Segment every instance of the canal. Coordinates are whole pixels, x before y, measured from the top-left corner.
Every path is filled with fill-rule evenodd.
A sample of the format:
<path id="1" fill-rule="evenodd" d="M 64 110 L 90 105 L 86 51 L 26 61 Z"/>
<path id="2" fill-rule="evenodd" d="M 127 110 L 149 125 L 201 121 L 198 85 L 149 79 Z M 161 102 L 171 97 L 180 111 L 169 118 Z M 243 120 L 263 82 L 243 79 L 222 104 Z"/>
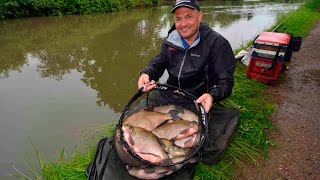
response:
<path id="1" fill-rule="evenodd" d="M 16 173 L 10 165 L 11 162 L 20 170 L 26 171 L 26 164 L 36 163 L 35 146 L 46 160 L 57 160 L 57 151 L 65 150 L 70 157 L 75 148 L 82 145 L 85 133 L 94 131 L 103 124 L 118 120 L 121 110 L 136 91 L 138 74 L 151 58 L 157 54 L 162 40 L 173 23 L 171 12 L 171 4 L 166 2 L 163 6 L 97 15 L 67 16 L 61 17 L 42 17 L 0 20 L 0 149 L 0 179 L 11 179 L 5 175 Z M 244 45 L 265 29 L 270 27 L 275 23 L 277 15 L 296 9 L 303 1 L 269 1 L 249 0 L 237 1 L 200 1 L 201 9 L 204 14 L 204 20 L 216 31 L 220 33 L 229 40 L 234 50 Z"/>

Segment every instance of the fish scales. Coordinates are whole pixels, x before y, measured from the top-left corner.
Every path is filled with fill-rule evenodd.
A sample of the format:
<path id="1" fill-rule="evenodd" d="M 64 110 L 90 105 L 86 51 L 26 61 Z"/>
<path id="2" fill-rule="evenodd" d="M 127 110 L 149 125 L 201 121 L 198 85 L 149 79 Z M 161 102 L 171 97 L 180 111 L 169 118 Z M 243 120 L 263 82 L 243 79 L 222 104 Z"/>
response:
<path id="1" fill-rule="evenodd" d="M 151 162 L 156 163 L 161 163 L 165 160 L 170 159 L 165 151 L 161 146 L 159 142 L 159 140 L 155 135 L 148 131 L 142 128 L 138 127 L 134 127 L 126 125 L 123 125 L 122 130 L 123 130 L 124 138 L 125 140 L 134 151 L 135 152 L 142 158 Z"/>
<path id="2" fill-rule="evenodd" d="M 160 143 L 163 148 L 168 154 L 170 158 L 179 156 L 183 156 L 187 155 L 189 149 L 187 148 L 182 148 L 176 145 L 171 141 L 167 139 L 163 138 L 161 138 L 160 141 Z"/>
<path id="3" fill-rule="evenodd" d="M 153 111 L 149 111 L 144 109 L 136 113 L 131 115 L 124 119 L 123 124 L 126 125 L 143 128 L 149 131 L 151 131 L 160 125 L 166 122 L 167 121 L 172 119 L 172 116 L 169 114 L 158 112 Z"/>
<path id="4" fill-rule="evenodd" d="M 159 138 L 163 138 L 171 140 L 174 140 L 184 138 L 192 135 L 198 131 L 198 123 L 197 123 L 193 121 L 180 120 L 176 120 L 176 121 L 169 123 L 163 124 L 162 126 L 158 127 L 151 132 L 156 135 Z"/>

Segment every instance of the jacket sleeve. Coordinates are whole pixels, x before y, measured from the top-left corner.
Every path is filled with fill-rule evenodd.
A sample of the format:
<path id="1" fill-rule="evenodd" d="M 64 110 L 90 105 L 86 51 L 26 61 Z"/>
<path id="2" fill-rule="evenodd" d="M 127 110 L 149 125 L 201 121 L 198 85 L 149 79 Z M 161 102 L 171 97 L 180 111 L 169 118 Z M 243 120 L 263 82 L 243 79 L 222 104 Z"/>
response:
<path id="1" fill-rule="evenodd" d="M 222 37 L 217 38 L 216 42 L 211 50 L 212 51 L 211 58 L 208 63 L 207 67 L 208 87 L 208 93 L 211 94 L 214 100 L 214 103 L 218 102 L 230 96 L 232 92 L 232 90 L 234 83 L 234 73 L 236 65 L 236 61 L 231 47 L 229 43 L 226 39 Z"/>
<path id="2" fill-rule="evenodd" d="M 148 64 L 145 68 L 140 71 L 140 74 L 144 73 L 149 75 L 150 80 L 153 80 L 158 81 L 159 79 L 163 74 L 168 65 L 168 58 L 166 52 L 166 46 L 163 42 L 161 48 L 161 49 L 159 54 L 154 57 Z"/>

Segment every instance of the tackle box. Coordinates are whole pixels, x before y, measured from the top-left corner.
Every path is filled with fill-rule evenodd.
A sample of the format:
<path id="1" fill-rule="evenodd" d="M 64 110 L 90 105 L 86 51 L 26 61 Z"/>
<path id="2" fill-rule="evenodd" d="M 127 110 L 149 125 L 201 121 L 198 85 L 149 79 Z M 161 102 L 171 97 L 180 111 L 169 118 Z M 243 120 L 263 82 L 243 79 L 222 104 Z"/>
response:
<path id="1" fill-rule="evenodd" d="M 256 57 L 250 57 L 250 60 L 249 65 L 246 71 L 246 76 L 250 78 L 250 79 L 254 79 L 265 83 L 271 84 L 276 82 L 277 81 L 281 71 L 283 63 L 281 62 L 283 61 L 275 61 L 268 59 Z"/>
<path id="2" fill-rule="evenodd" d="M 289 62 L 291 58 L 292 52 L 292 46 L 290 42 L 291 38 L 290 34 L 274 32 L 262 32 L 255 40 L 253 44 L 253 47 L 251 55 L 252 57 L 269 59 L 272 60 L 274 59 L 277 52 L 278 51 L 279 51 L 278 55 L 277 60 L 281 61 L 285 61 Z"/>

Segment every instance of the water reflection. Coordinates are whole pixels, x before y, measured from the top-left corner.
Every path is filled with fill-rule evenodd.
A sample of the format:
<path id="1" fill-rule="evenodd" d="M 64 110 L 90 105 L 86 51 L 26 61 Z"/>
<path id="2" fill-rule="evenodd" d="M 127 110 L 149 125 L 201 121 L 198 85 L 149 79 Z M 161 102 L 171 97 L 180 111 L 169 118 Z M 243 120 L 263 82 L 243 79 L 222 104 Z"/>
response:
<path id="1" fill-rule="evenodd" d="M 17 152 L 10 153 L 9 149 L 22 141 L 22 137 L 29 136 L 48 152 L 52 152 L 63 144 L 74 145 L 81 136 L 69 135 L 76 128 L 84 128 L 92 124 L 99 124 L 116 119 L 124 106 L 136 91 L 138 74 L 140 70 L 158 51 L 163 38 L 172 25 L 171 1 L 170 5 L 154 8 L 142 9 L 103 15 L 51 17 L 3 20 L 0 24 L 0 120 L 0 144 L 9 144 L 5 149 L 2 145 L 0 151 L 1 167 L 9 161 L 16 158 L 16 154 L 24 151 L 26 144 Z M 296 8 L 299 4 L 293 1 L 281 1 L 274 3 L 267 1 L 201 1 L 204 20 L 214 29 L 225 36 L 231 43 L 234 49 L 250 40 L 261 31 L 274 23 L 276 14 Z M 52 143 L 49 145 L 44 137 L 52 137 Z M 0 167 L 0 173 L 7 171 Z M 25 135 L 17 133 L 24 131 Z M 49 131 L 47 127 L 51 127 Z"/>
<path id="2" fill-rule="evenodd" d="M 129 97 L 128 92 L 133 92 L 136 87 L 136 80 L 139 70 L 156 53 L 162 38 L 166 36 L 168 30 L 172 24 L 172 18 L 170 12 L 170 5 L 163 8 L 124 12 L 105 15 L 85 16 L 76 16 L 49 18 L 36 18 L 2 21 L 0 32 L 2 36 L 1 42 L 0 73 L 2 78 L 8 77 L 10 71 L 19 70 L 26 63 L 26 55 L 30 54 L 38 58 L 40 62 L 37 68 L 42 77 L 49 77 L 60 81 L 64 75 L 75 69 L 83 74 L 82 81 L 89 87 L 99 91 L 97 105 L 103 105 L 108 104 L 115 112 L 119 112 Z M 213 28 L 228 38 L 234 48 L 238 47 L 274 22 L 276 13 L 283 11 L 283 4 L 277 4 L 268 5 L 262 4 L 246 4 L 242 1 L 225 1 L 217 5 L 209 1 L 203 5 L 204 20 Z M 296 4 L 286 5 L 286 10 L 295 8 Z"/>

